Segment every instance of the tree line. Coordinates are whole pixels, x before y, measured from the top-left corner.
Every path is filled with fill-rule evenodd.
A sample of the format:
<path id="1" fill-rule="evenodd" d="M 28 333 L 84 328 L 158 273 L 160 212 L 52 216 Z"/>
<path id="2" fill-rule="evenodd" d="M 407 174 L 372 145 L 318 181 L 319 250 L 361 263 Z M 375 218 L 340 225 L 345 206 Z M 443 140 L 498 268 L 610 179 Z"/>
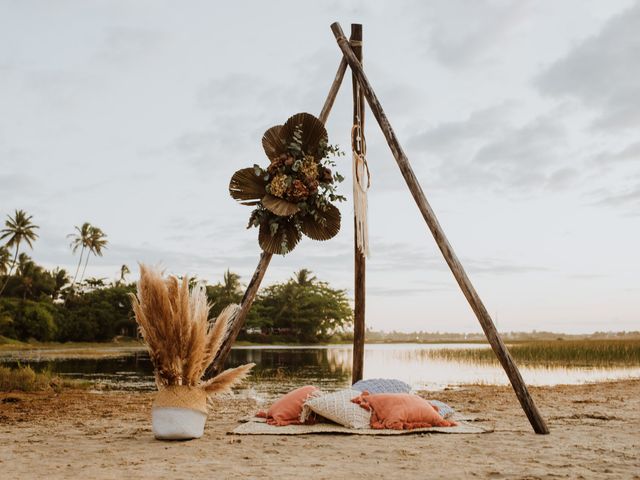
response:
<path id="1" fill-rule="evenodd" d="M 122 265 L 117 278 L 112 280 L 85 276 L 90 256 L 102 256 L 108 244 L 106 233 L 87 222 L 79 226 L 69 236 L 72 254 L 81 253 L 73 275 L 60 268 L 49 270 L 37 264 L 23 251 L 26 247 L 33 249 L 39 227 L 33 223 L 33 217 L 18 209 L 13 215 L 8 215 L 0 235 L 0 278 L 0 337 L 25 341 L 109 341 L 119 336 L 137 337 L 137 329 L 131 309 L 130 295 L 136 291 L 136 285 L 125 278 L 131 272 L 127 265 Z M 321 342 L 341 334 L 352 323 L 352 311 L 345 290 L 333 289 L 328 283 L 318 280 L 308 269 L 301 269 L 286 281 L 270 285 L 259 292 L 239 339 L 263 342 Z M 239 274 L 227 270 L 222 281 L 205 287 L 212 306 L 212 315 L 217 315 L 228 303 L 239 303 L 244 292 Z"/>

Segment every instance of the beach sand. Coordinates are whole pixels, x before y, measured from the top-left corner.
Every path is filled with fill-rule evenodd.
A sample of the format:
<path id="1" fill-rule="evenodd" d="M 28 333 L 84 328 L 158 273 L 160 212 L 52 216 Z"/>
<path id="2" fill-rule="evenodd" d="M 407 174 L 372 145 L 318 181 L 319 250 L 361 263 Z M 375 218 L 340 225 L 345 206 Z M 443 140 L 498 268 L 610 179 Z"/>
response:
<path id="1" fill-rule="evenodd" d="M 464 414 L 481 418 L 481 424 L 496 428 L 494 433 L 475 435 L 421 434 L 389 437 L 334 435 L 274 436 L 236 436 L 227 434 L 237 423 L 237 419 L 256 411 L 255 400 L 226 397 L 216 401 L 202 439 L 185 442 L 162 442 L 154 440 L 150 425 L 151 393 L 68 391 L 61 393 L 0 393 L 0 475 L 2 479 L 68 478 L 81 479 L 134 478 L 138 479 L 227 478 L 316 478 L 320 479 L 363 478 L 417 479 L 438 478 L 498 478 L 521 479 L 556 478 L 603 478 L 640 479 L 640 380 L 589 385 L 532 388 L 532 393 L 551 429 L 551 435 L 534 435 L 510 387 L 473 386 L 427 394 L 449 403 Z"/>

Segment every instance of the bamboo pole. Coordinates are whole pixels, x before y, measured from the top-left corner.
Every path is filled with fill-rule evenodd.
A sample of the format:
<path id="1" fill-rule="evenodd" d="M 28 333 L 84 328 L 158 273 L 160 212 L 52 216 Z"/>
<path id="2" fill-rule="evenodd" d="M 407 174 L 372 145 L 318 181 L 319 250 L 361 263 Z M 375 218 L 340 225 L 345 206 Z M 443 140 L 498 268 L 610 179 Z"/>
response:
<path id="1" fill-rule="evenodd" d="M 222 345 L 207 373 L 215 374 L 219 373 L 223 370 L 225 362 L 230 352 L 232 346 L 244 325 L 249 311 L 253 303 L 270 262 L 273 255 L 263 251 L 261 254 L 258 264 L 244 294 L 237 314 L 232 318 Z M 331 111 L 336 97 L 344 77 L 347 65 L 346 61 L 343 56 L 335 77 L 320 114 L 319 119 L 325 124 Z"/>
<path id="2" fill-rule="evenodd" d="M 354 208 L 354 329 L 352 371 L 352 384 L 363 378 L 364 362 L 365 322 L 366 280 L 366 262 L 365 255 L 358 246 L 357 235 L 357 221 Z M 362 133 L 364 128 L 364 98 L 355 74 L 352 73 L 353 107 L 353 125 L 359 125 Z M 351 47 L 356 58 L 362 65 L 362 24 L 352 24 L 350 40 Z M 358 153 L 362 153 L 362 144 L 357 141 L 354 147 Z"/>
<path id="3" fill-rule="evenodd" d="M 373 114 L 377 120 L 410 191 L 437 244 L 461 289 L 478 319 L 493 350 L 503 367 L 519 400 L 521 405 L 536 433 L 548 435 L 549 429 L 533 401 L 517 367 L 501 338 L 492 320 L 445 235 L 424 193 L 377 97 L 374 92 L 356 56 L 350 47 L 338 22 L 331 24 L 331 29 L 344 56 L 352 71 L 356 76 Z"/>

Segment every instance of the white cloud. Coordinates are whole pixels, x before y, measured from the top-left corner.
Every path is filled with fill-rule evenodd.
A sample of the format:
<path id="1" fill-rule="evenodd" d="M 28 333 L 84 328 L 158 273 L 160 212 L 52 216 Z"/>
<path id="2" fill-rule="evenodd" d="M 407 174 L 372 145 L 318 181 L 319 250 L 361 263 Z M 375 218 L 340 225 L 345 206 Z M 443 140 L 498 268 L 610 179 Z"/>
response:
<path id="1" fill-rule="evenodd" d="M 640 124 L 640 84 L 637 80 L 640 76 L 640 34 L 640 3 L 636 2 L 632 7 L 609 20 L 598 34 L 586 39 L 562 58 L 556 61 L 537 78 L 536 85 L 542 93 L 557 97 L 574 97 L 597 111 L 598 115 L 593 124 L 596 129 L 613 130 L 624 128 L 637 128 Z"/>
<path id="2" fill-rule="evenodd" d="M 420 2 L 423 10 L 421 17 L 429 32 L 428 52 L 444 65 L 451 68 L 470 67 L 496 57 L 495 52 L 508 37 L 510 32 L 514 31 L 526 17 L 532 3 L 527 1 L 513 2 L 494 0 L 469 1 L 461 0 L 443 0 L 432 2 Z"/>

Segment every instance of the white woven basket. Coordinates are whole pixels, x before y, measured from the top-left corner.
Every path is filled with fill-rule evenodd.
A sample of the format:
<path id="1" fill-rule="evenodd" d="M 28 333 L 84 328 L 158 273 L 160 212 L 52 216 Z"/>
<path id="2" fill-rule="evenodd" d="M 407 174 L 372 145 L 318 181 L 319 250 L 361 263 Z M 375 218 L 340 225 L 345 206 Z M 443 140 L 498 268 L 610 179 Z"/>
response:
<path id="1" fill-rule="evenodd" d="M 207 417 L 207 394 L 200 388 L 185 386 L 170 386 L 158 392 L 152 408 L 152 427 L 155 438 L 162 440 L 188 440 L 202 437 Z"/>

